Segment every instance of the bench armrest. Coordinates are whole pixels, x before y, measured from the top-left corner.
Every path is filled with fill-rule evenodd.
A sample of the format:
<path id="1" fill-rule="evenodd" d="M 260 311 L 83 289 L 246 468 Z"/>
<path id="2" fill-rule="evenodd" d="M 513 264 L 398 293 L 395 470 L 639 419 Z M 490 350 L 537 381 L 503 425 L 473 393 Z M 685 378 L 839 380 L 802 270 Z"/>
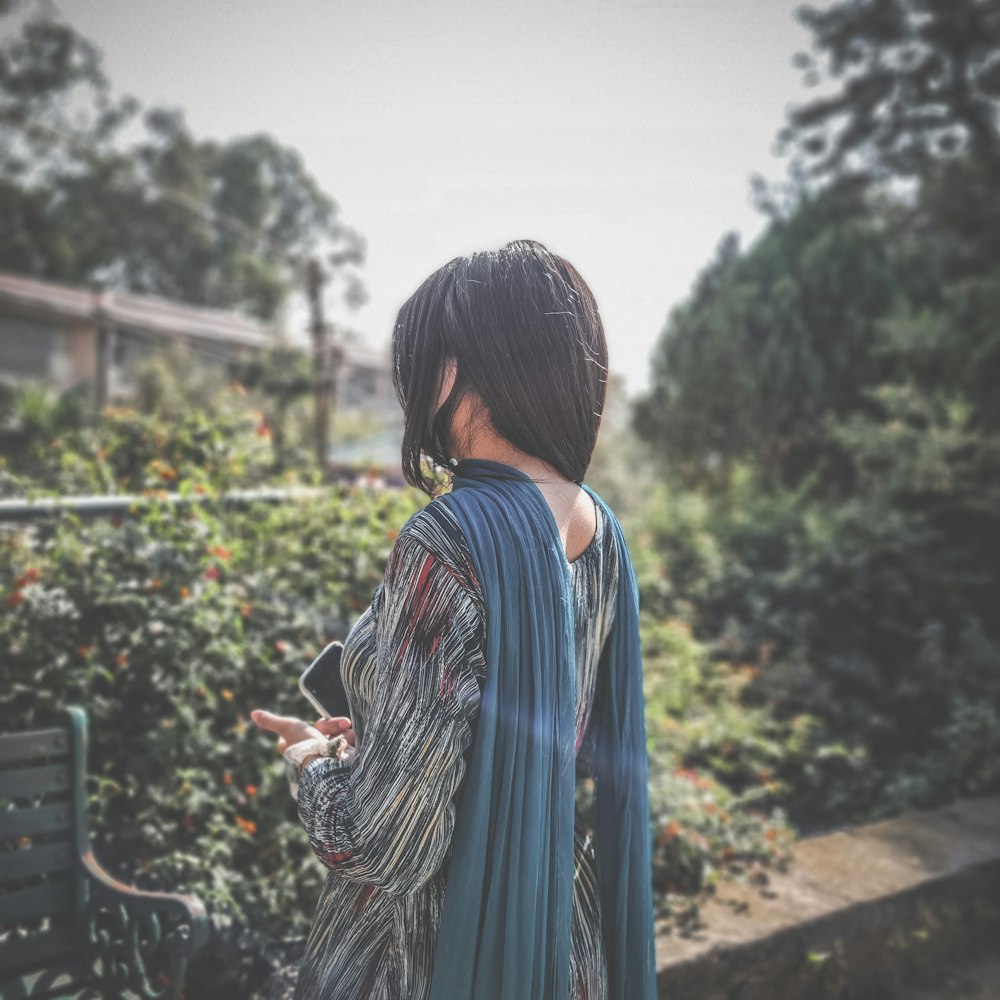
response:
<path id="1" fill-rule="evenodd" d="M 206 945 L 209 935 L 209 921 L 203 904 L 197 897 L 180 894 L 139 890 L 115 879 L 102 869 L 89 849 L 81 855 L 81 862 L 86 883 L 86 903 L 82 916 L 81 934 L 90 971 L 98 981 L 115 991 L 131 989 L 144 1000 L 177 1000 L 189 960 Z"/>

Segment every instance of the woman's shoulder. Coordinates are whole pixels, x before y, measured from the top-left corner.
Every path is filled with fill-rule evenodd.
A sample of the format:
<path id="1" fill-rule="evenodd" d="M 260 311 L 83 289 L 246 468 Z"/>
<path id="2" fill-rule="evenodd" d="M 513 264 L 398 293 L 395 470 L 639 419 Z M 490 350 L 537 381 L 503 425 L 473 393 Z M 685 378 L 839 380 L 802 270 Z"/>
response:
<path id="1" fill-rule="evenodd" d="M 430 553 L 464 587 L 478 596 L 481 590 L 474 570 L 471 554 L 464 532 L 453 511 L 437 497 L 411 515 L 400 529 L 393 550 L 397 558 L 404 552 Z"/>

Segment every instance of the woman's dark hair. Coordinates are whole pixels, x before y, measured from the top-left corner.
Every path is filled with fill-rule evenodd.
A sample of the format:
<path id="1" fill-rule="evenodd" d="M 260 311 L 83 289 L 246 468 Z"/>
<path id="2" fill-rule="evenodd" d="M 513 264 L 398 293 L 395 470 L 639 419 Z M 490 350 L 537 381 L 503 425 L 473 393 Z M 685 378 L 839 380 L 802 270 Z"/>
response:
<path id="1" fill-rule="evenodd" d="M 567 478 L 580 484 L 587 470 L 597 438 L 606 395 L 607 346 L 598 307 L 590 288 L 572 265 L 534 240 L 515 240 L 498 249 L 455 258 L 430 275 L 399 309 L 393 332 L 393 382 L 405 415 L 401 465 L 407 482 L 431 495 L 436 484 L 421 462 L 423 452 L 438 466 L 446 466 L 453 452 L 448 432 L 454 413 L 466 391 L 478 393 L 494 430 L 517 448 L 550 464 Z M 456 361 L 455 384 L 433 420 L 446 358 Z"/>

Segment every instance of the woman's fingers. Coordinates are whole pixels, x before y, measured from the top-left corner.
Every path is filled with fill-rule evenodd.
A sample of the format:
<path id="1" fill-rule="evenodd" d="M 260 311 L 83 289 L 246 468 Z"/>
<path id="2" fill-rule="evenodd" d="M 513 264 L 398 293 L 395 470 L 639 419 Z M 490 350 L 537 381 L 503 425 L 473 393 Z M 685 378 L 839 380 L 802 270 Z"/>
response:
<path id="1" fill-rule="evenodd" d="M 255 709 L 250 714 L 251 718 L 259 728 L 279 735 L 278 747 L 280 752 L 288 746 L 303 740 L 324 735 L 320 730 L 296 717 L 283 716 L 260 709 Z"/>
<path id="2" fill-rule="evenodd" d="M 260 728 L 280 734 L 287 728 L 289 722 L 295 721 L 288 718 L 265 710 L 255 709 L 250 714 L 251 718 Z"/>
<path id="3" fill-rule="evenodd" d="M 351 720 L 347 717 L 321 718 L 314 724 L 316 728 L 329 737 L 333 737 L 339 735 L 344 735 L 347 742 L 352 746 L 356 746 L 356 739 L 354 731 L 351 725 Z"/>
<path id="4" fill-rule="evenodd" d="M 318 720 L 314 723 L 315 727 L 325 734 L 331 736 L 337 735 L 351 727 L 351 722 L 349 718 L 345 717 L 335 717 L 331 718 L 323 718 Z"/>

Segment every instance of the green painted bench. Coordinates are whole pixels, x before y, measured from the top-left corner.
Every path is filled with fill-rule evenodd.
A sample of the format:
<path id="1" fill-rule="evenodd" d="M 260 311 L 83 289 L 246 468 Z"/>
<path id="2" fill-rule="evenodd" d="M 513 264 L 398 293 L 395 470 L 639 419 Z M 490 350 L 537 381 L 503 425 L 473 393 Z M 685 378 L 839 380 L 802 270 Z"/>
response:
<path id="1" fill-rule="evenodd" d="M 92 852 L 87 827 L 85 780 L 87 745 L 87 715 L 81 707 L 66 708 L 66 725 L 41 730 L 0 734 L 0 996 L 5 1000 L 28 998 L 160 998 L 172 1000 L 179 997 L 189 961 L 207 942 L 210 928 L 203 904 L 195 896 L 141 891 L 116 880 L 100 868 Z"/>

